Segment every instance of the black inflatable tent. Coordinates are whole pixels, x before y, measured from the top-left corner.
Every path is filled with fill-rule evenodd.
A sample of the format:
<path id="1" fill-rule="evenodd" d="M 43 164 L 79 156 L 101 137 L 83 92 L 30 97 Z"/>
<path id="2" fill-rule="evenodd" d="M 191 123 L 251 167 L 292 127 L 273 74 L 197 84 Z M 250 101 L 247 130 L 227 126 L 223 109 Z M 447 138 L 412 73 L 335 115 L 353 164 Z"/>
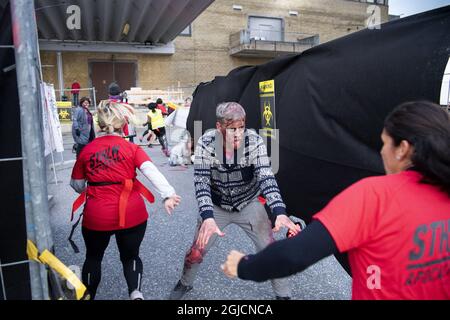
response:
<path id="1" fill-rule="evenodd" d="M 396 106 L 404 101 L 419 100 L 439 101 L 443 74 L 450 55 L 450 5 L 439 9 L 384 24 L 378 29 L 367 29 L 315 47 L 301 54 L 277 59 L 263 65 L 243 67 L 234 70 L 224 77 L 216 77 L 212 82 L 200 84 L 196 89 L 187 125 L 193 135 L 193 121 L 203 121 L 203 130 L 215 127 L 215 108 L 218 103 L 226 101 L 237 101 L 243 105 L 247 113 L 247 126 L 256 129 L 262 128 L 259 92 L 259 81 L 275 79 L 276 123 L 279 130 L 280 162 L 277 178 L 290 214 L 298 216 L 310 221 L 312 215 L 325 206 L 331 198 L 351 184 L 364 177 L 383 174 L 384 170 L 379 152 L 382 144 L 380 138 L 385 116 Z"/>

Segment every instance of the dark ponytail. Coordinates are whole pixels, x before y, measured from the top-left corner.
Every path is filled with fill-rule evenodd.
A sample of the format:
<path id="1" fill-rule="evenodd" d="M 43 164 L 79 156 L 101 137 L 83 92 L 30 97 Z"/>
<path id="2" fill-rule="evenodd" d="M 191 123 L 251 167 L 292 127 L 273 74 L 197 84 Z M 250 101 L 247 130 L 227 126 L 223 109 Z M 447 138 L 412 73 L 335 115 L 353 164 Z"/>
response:
<path id="1" fill-rule="evenodd" d="M 152 102 L 153 103 L 150 103 L 147 105 L 148 109 L 152 111 L 154 113 L 156 112 L 157 104 Z"/>
<path id="2" fill-rule="evenodd" d="M 402 140 L 408 141 L 414 148 L 414 152 L 411 159 L 415 170 L 421 173 L 423 176 L 422 182 L 438 186 L 450 196 L 450 117 L 449 113 L 437 105 L 430 102 L 422 101 L 405 103 L 394 109 L 387 117 L 384 124 L 386 132 L 392 137 L 395 145 L 398 146 Z"/>

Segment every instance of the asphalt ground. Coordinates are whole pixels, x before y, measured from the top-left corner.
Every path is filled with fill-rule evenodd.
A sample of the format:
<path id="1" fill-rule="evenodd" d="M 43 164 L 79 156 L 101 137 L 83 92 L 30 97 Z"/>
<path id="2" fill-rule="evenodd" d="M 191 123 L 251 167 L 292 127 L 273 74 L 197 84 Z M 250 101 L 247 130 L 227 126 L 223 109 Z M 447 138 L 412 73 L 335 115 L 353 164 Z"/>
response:
<path id="1" fill-rule="evenodd" d="M 198 209 L 193 186 L 193 166 L 184 169 L 177 167 L 170 167 L 159 146 L 143 147 L 156 165 L 174 187 L 183 200 L 172 216 L 166 214 L 160 200 L 151 205 L 147 203 L 149 215 L 147 231 L 141 247 L 140 255 L 144 266 L 142 289 L 145 299 L 156 300 L 165 300 L 178 279 L 182 270 L 184 256 L 192 243 L 198 214 Z M 235 249 L 248 253 L 254 253 L 253 244 L 240 228 L 232 225 L 223 230 L 227 235 L 220 239 L 207 255 L 202 264 L 193 290 L 186 294 L 185 300 L 245 300 L 274 299 L 274 294 L 269 282 L 259 283 L 229 279 L 221 272 L 220 267 L 229 251 Z M 53 205 L 51 211 L 51 223 L 56 255 L 68 266 L 81 270 L 84 259 L 85 250 L 80 227 L 76 230 L 73 238 L 82 252 L 74 253 L 67 239 L 71 229 L 70 216 L 71 206 L 77 195 L 71 188 L 69 184 L 75 156 L 71 151 L 73 140 L 69 133 L 64 133 L 64 164 L 55 166 L 58 184 L 54 184 L 54 172 L 48 171 L 49 194 L 53 196 Z M 334 257 L 329 257 L 312 266 L 303 272 L 290 277 L 293 293 L 292 299 L 307 300 L 345 300 L 351 298 L 351 279 L 341 267 Z M 114 236 L 105 254 L 102 266 L 102 278 L 96 298 L 102 300 L 128 300 L 128 293 Z M 151 187 L 146 178 L 139 174 L 139 179 Z M 284 237 L 284 229 L 275 238 L 280 239 Z M 55 156 L 56 163 L 62 160 L 60 154 Z M 144 129 L 139 128 L 137 133 L 141 133 Z"/>

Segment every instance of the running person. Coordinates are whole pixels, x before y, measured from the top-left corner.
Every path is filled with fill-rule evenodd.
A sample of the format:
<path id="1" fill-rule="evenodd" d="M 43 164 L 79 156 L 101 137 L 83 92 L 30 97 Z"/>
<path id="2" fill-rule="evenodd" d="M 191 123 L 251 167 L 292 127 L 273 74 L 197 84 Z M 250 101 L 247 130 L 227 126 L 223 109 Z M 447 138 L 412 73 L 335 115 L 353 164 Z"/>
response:
<path id="1" fill-rule="evenodd" d="M 174 189 L 151 161 L 147 154 L 138 146 L 129 142 L 122 138 L 122 129 L 127 119 L 134 119 L 129 107 L 116 102 L 104 101 L 98 107 L 98 123 L 101 130 L 101 135 L 84 148 L 75 164 L 72 174 L 71 185 L 78 193 L 82 193 L 81 200 L 86 199 L 82 227 L 82 233 L 86 247 L 86 259 L 83 266 L 82 277 L 92 298 L 94 299 L 101 279 L 101 263 L 111 236 L 115 235 L 126 280 L 131 299 L 143 299 L 141 288 L 143 269 L 143 265 L 139 255 L 139 249 L 145 233 L 147 222 L 148 214 L 141 194 L 151 201 L 152 195 L 136 178 L 136 168 L 140 170 L 150 181 L 163 199 L 166 211 L 170 214 L 179 203 L 181 198 L 176 194 Z"/>
<path id="2" fill-rule="evenodd" d="M 158 139 L 162 147 L 162 150 L 165 156 L 169 157 L 170 156 L 168 144 L 166 134 L 165 125 L 165 121 L 161 110 L 156 107 L 158 106 L 154 103 L 150 103 L 148 106 L 149 110 L 150 110 L 147 115 L 147 123 L 148 129 L 143 133 L 141 141 L 145 135 L 150 131 L 154 133 Z"/>

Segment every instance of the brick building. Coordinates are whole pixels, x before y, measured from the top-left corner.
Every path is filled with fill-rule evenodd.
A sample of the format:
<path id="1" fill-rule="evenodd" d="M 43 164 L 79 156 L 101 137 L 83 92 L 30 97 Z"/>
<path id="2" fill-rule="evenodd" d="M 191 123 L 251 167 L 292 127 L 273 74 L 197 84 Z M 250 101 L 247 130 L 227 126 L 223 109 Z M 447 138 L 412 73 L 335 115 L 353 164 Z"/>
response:
<path id="1" fill-rule="evenodd" d="M 42 40 L 41 47 L 41 57 L 45 81 L 68 88 L 75 79 L 85 88 L 95 86 L 99 93 L 97 98 L 104 98 L 105 88 L 110 82 L 119 78 L 126 79 L 123 90 L 135 86 L 145 89 L 165 89 L 178 86 L 185 88 L 186 94 L 190 94 L 198 83 L 212 80 L 216 75 L 225 75 L 231 70 L 239 66 L 261 64 L 279 55 L 297 53 L 320 43 L 326 42 L 365 28 L 368 17 L 372 14 L 376 22 L 388 22 L 388 0 L 216 0 L 208 7 L 172 42 L 155 47 L 152 43 L 144 45 L 157 49 L 142 53 L 138 52 L 137 46 L 129 52 L 125 49 L 107 48 L 102 52 L 102 46 L 97 42 L 78 46 L 74 43 L 56 46 Z M 63 75 L 63 85 L 58 78 L 58 69 Z"/>

